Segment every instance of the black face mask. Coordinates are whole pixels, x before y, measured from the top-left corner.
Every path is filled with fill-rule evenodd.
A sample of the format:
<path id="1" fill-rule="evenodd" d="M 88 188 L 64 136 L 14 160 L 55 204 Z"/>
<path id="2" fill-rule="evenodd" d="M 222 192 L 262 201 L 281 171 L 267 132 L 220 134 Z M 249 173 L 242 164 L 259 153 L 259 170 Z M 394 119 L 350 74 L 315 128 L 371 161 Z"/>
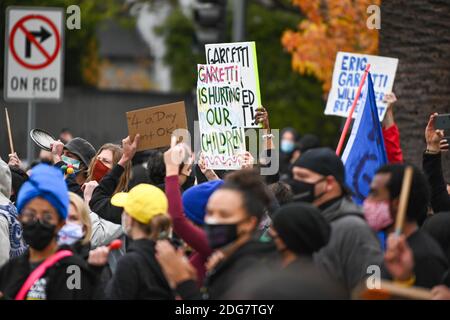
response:
<path id="1" fill-rule="evenodd" d="M 204 230 L 206 234 L 209 245 L 212 249 L 215 249 L 223 247 L 231 243 L 236 240 L 238 236 L 237 233 L 237 224 L 204 224 Z"/>
<path id="2" fill-rule="evenodd" d="M 290 179 L 288 182 L 291 188 L 294 195 L 293 200 L 294 201 L 301 201 L 311 203 L 315 200 L 321 197 L 325 192 L 317 196 L 315 196 L 315 185 L 325 180 L 326 179 L 325 177 L 321 179 L 314 183 L 305 183 L 307 182 L 299 181 L 294 179 Z"/>
<path id="3" fill-rule="evenodd" d="M 40 251 L 47 247 L 50 242 L 55 238 L 55 232 L 56 226 L 48 223 L 43 223 L 39 221 L 28 222 L 30 223 L 23 224 L 23 237 L 26 243 L 32 248 L 36 250 Z"/>

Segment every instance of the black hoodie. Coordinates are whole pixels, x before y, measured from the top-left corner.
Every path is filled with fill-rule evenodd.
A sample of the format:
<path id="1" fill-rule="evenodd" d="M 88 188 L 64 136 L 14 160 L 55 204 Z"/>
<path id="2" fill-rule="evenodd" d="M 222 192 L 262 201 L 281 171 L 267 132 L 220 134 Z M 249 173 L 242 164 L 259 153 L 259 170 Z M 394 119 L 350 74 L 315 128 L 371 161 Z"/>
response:
<path id="1" fill-rule="evenodd" d="M 95 268 L 90 267 L 84 259 L 75 253 L 73 256 L 66 257 L 60 260 L 48 269 L 42 278 L 46 279 L 47 283 L 45 287 L 45 292 L 46 300 L 89 300 L 95 297 L 99 277 Z M 3 299 L 14 299 L 17 294 L 28 277 L 33 270 L 29 260 L 29 251 L 26 251 L 23 255 L 8 261 L 0 270 L 0 290 L 3 294 Z M 67 283 L 75 283 L 71 277 L 75 274 L 73 266 L 78 266 L 80 271 L 80 284 L 79 289 L 75 288 L 69 288 Z M 67 249 L 70 247 L 64 246 L 58 250 Z"/>
<path id="2" fill-rule="evenodd" d="M 174 294 L 162 272 L 161 268 L 158 263 L 155 257 L 155 242 L 151 240 L 142 239 L 133 241 L 129 246 L 126 254 L 119 259 L 116 271 L 111 279 L 108 283 L 105 289 L 105 299 L 124 300 L 174 300 Z"/>
<path id="3" fill-rule="evenodd" d="M 205 291 L 203 296 L 197 288 L 196 282 L 192 280 L 185 281 L 177 286 L 177 291 L 184 300 L 197 300 L 201 299 L 218 300 L 228 297 L 228 291 L 235 287 L 243 279 L 243 275 L 257 266 L 261 268 L 265 264 L 270 265 L 278 255 L 275 246 L 273 242 L 264 242 L 257 240 L 250 240 L 239 248 L 226 259 L 218 264 L 212 271 L 208 273 L 205 282 Z"/>

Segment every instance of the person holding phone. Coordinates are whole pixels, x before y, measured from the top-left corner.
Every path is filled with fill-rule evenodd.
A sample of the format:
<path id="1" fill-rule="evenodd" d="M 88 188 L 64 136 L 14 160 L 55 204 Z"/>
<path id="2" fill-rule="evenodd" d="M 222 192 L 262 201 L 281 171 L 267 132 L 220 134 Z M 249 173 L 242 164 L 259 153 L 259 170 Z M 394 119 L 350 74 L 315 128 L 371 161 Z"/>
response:
<path id="1" fill-rule="evenodd" d="M 431 205 L 434 212 L 436 213 L 444 211 L 450 211 L 450 201 L 449 184 L 445 182 L 442 169 L 441 152 L 447 152 L 449 147 L 448 140 L 445 139 L 444 130 L 436 129 L 435 124 L 438 113 L 435 113 L 430 116 L 429 121 L 425 130 L 425 137 L 427 146 L 425 151 L 423 154 L 423 169 L 431 188 Z"/>

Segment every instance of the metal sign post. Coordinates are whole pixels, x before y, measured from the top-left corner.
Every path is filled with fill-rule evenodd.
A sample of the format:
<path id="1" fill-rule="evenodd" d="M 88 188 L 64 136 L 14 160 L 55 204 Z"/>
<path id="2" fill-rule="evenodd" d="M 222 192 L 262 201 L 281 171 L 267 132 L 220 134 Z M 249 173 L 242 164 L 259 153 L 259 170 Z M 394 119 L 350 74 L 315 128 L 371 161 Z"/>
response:
<path id="1" fill-rule="evenodd" d="M 35 103 L 40 102 L 58 102 L 62 100 L 63 94 L 64 16 L 64 8 L 32 7 L 24 7 L 12 6 L 7 8 L 6 12 L 4 97 L 6 101 L 27 102 L 28 108 L 27 131 L 27 157 L 29 164 L 34 158 L 34 145 L 29 136 L 29 132 L 36 127 L 36 112 Z"/>

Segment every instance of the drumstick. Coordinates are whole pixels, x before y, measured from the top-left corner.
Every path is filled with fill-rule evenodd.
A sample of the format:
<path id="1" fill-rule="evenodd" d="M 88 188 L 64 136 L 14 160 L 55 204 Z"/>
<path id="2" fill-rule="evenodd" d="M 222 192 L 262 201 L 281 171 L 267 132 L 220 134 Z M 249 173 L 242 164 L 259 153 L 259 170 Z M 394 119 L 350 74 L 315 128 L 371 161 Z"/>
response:
<path id="1" fill-rule="evenodd" d="M 9 142 L 10 146 L 11 154 L 14 154 L 14 149 L 12 136 L 10 122 L 8 111 L 6 107 L 5 106 L 5 111 L 7 127 L 8 132 Z"/>
<path id="2" fill-rule="evenodd" d="M 410 191 L 413 173 L 413 169 L 412 166 L 407 166 L 404 173 L 402 186 L 401 190 L 398 210 L 396 220 L 395 231 L 397 235 L 401 235 L 403 227 L 406 213 L 407 209 Z"/>

